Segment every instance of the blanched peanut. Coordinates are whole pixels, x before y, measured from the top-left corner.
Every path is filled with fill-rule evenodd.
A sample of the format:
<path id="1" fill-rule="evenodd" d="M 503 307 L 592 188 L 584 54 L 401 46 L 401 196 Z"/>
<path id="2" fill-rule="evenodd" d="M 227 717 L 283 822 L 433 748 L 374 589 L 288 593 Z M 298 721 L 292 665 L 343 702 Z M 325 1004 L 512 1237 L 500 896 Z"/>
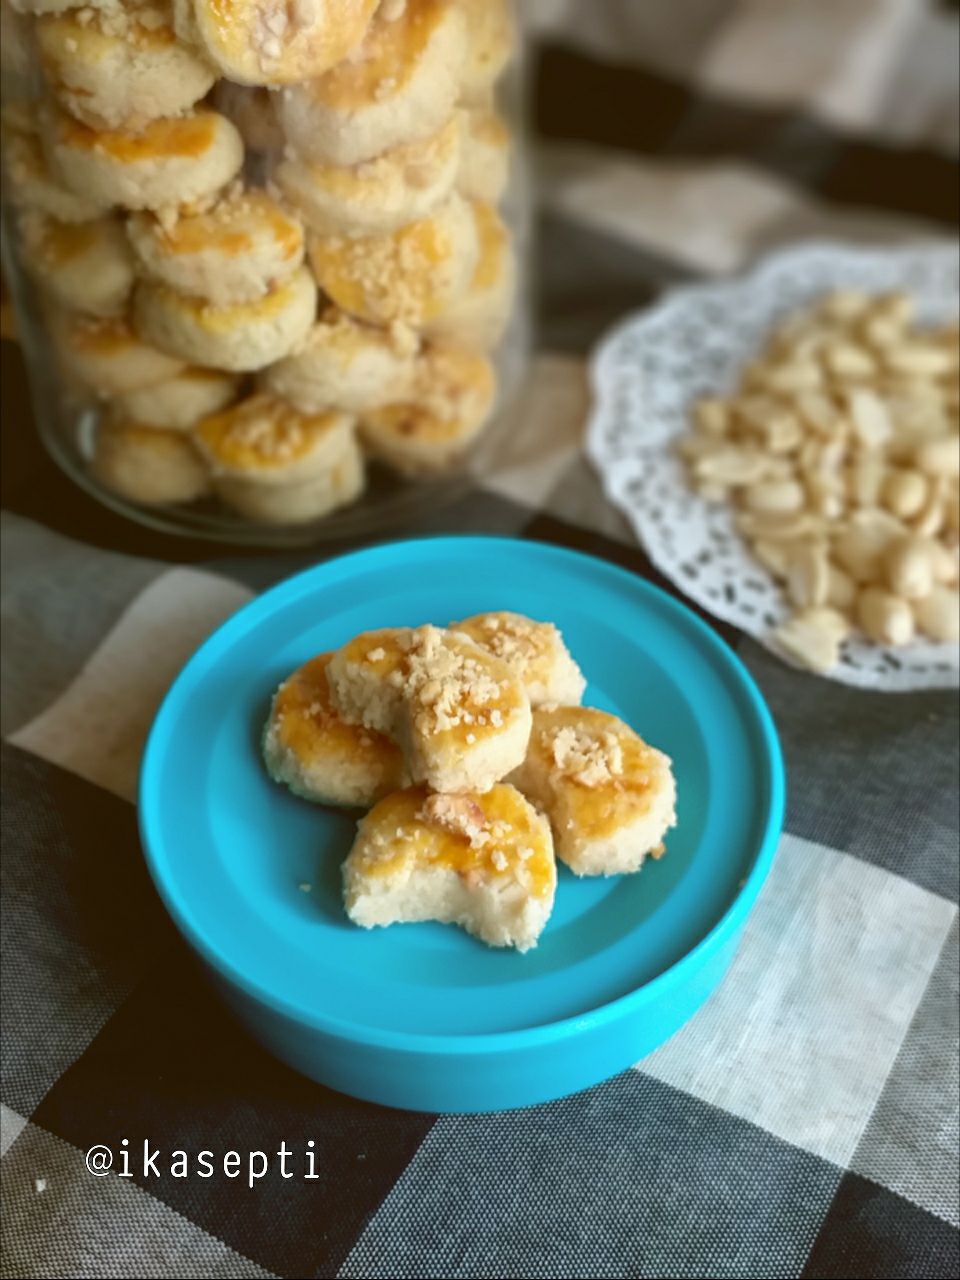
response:
<path id="1" fill-rule="evenodd" d="M 740 532 L 749 538 L 760 538 L 775 541 L 793 541 L 811 536 L 824 534 L 825 521 L 808 512 L 786 513 L 743 511 L 736 516 L 735 523 Z"/>
<path id="2" fill-rule="evenodd" d="M 885 404 L 875 392 L 866 388 L 858 387 L 850 392 L 848 399 L 849 410 L 855 434 L 864 446 L 871 449 L 878 448 L 887 442 L 892 432 L 892 426 L 889 412 Z"/>
<path id="3" fill-rule="evenodd" d="M 693 465 L 698 479 L 729 485 L 744 485 L 760 481 L 769 471 L 768 461 L 759 450 L 728 444 L 700 456 Z"/>
<path id="4" fill-rule="evenodd" d="M 842 469 L 846 453 L 846 442 L 841 439 L 834 439 L 826 442 L 810 441 L 815 451 L 813 455 L 813 464 L 818 475 L 833 482 L 838 488 L 842 488 Z"/>
<path id="5" fill-rule="evenodd" d="M 781 320 L 773 330 L 770 342 L 770 350 L 782 350 L 789 352 L 796 348 L 798 343 L 819 329 L 817 321 L 817 307 L 803 307 Z"/>
<path id="6" fill-rule="evenodd" d="M 758 560 L 776 577 L 781 580 L 786 578 L 790 556 L 790 544 L 786 542 L 780 542 L 758 539 L 752 545 L 753 552 Z"/>
<path id="7" fill-rule="evenodd" d="M 896 424 L 894 436 L 889 443 L 887 449 L 887 456 L 895 463 L 916 467 L 916 452 L 923 445 L 943 438 L 947 433 L 947 424 L 944 417 L 939 411 L 924 410 L 906 417 L 901 416 Z"/>
<path id="8" fill-rule="evenodd" d="M 730 492 L 729 487 L 708 481 L 698 484 L 697 491 L 704 500 L 713 503 L 718 503 L 722 502 L 728 498 Z"/>
<path id="9" fill-rule="evenodd" d="M 706 435 L 715 436 L 724 436 L 729 424 L 729 415 L 727 403 L 716 397 L 704 397 L 697 402 L 694 408 L 694 419 L 698 429 Z"/>
<path id="10" fill-rule="evenodd" d="M 801 471 L 811 473 L 818 469 L 821 461 L 823 446 L 823 442 L 815 438 L 808 438 L 802 446 L 797 455 L 796 460 L 797 465 Z"/>
<path id="11" fill-rule="evenodd" d="M 891 409 L 897 412 L 901 429 L 916 435 L 918 439 L 931 439 L 950 433 L 947 387 L 939 381 L 929 380 L 924 384 L 911 383 L 891 395 Z"/>
<path id="12" fill-rule="evenodd" d="M 857 599 L 857 621 L 868 637 L 879 644 L 897 646 L 907 644 L 913 637 L 915 629 L 913 613 L 906 601 L 879 587 L 868 587 L 861 591 Z"/>
<path id="13" fill-rule="evenodd" d="M 697 433 L 683 437 L 677 444 L 678 451 L 687 461 L 692 461 L 716 452 L 721 446 L 721 442 L 709 436 Z"/>
<path id="14" fill-rule="evenodd" d="M 750 362 L 743 366 L 740 375 L 740 383 L 742 391 L 763 395 L 767 394 L 764 381 L 766 364 L 758 360 Z"/>
<path id="15" fill-rule="evenodd" d="M 883 557 L 895 534 L 878 522 L 853 522 L 839 533 L 834 544 L 834 557 L 855 582 L 865 583 L 877 580 L 880 575 Z"/>
<path id="16" fill-rule="evenodd" d="M 937 584 L 928 596 L 913 602 L 913 613 L 917 624 L 921 631 L 933 640 L 944 642 L 956 642 L 960 637 L 960 592 Z"/>
<path id="17" fill-rule="evenodd" d="M 805 502 L 805 493 L 802 485 L 795 481 L 782 480 L 778 481 L 763 482 L 753 485 L 746 490 L 746 503 L 750 510 L 760 513 L 792 513 L 801 511 Z"/>
<path id="18" fill-rule="evenodd" d="M 834 320 L 849 321 L 861 316 L 870 304 L 870 298 L 860 291 L 848 289 L 837 289 L 824 296 L 819 305 L 818 310 L 820 314 Z"/>
<path id="19" fill-rule="evenodd" d="M 784 454 L 792 452 L 801 444 L 804 438 L 804 432 L 798 419 L 792 414 L 784 413 L 771 420 L 765 432 L 767 448 L 774 454 Z"/>
<path id="20" fill-rule="evenodd" d="M 800 615 L 807 621 L 832 633 L 841 641 L 845 640 L 851 633 L 853 628 L 849 617 L 846 611 L 828 605 L 804 610 Z"/>
<path id="21" fill-rule="evenodd" d="M 914 342 L 892 347 L 884 353 L 884 361 L 887 368 L 895 372 L 914 375 L 919 374 L 934 376 L 942 375 L 951 371 L 952 361 L 949 351 L 928 343 Z"/>
<path id="22" fill-rule="evenodd" d="M 839 661 L 840 647 L 848 629 L 845 619 L 833 610 L 818 608 L 797 613 L 775 631 L 775 637 L 786 654 L 802 665 L 815 672 L 821 673 L 831 670 Z"/>
<path id="23" fill-rule="evenodd" d="M 950 477 L 960 475 L 960 435 L 944 435 L 939 438 L 925 441 L 916 448 L 915 458 L 917 467 L 928 475 Z"/>
<path id="24" fill-rule="evenodd" d="M 851 342 L 838 342 L 825 349 L 824 360 L 831 374 L 842 380 L 858 380 L 871 378 L 877 370 L 877 364 L 875 358 L 868 348 Z"/>
<path id="25" fill-rule="evenodd" d="M 830 563 L 828 570 L 828 580 L 827 605 L 841 611 L 848 611 L 854 604 L 857 593 L 857 588 L 853 579 L 845 572 L 835 564 Z"/>
<path id="26" fill-rule="evenodd" d="M 903 327 L 901 323 L 884 315 L 875 315 L 865 321 L 862 327 L 862 335 L 864 339 L 871 347 L 881 350 L 892 346 L 902 341 L 903 335 Z"/>
<path id="27" fill-rule="evenodd" d="M 934 539 L 930 539 L 929 543 L 933 556 L 933 573 L 935 581 L 940 584 L 955 585 L 960 579 L 960 546 L 955 545 L 951 548 Z"/>
<path id="28" fill-rule="evenodd" d="M 912 527 L 919 535 L 927 537 L 936 535 L 943 526 L 946 515 L 946 501 L 945 482 L 939 478 L 934 478 L 931 482 L 927 500 L 924 506 L 918 514 L 912 521 Z"/>
<path id="29" fill-rule="evenodd" d="M 928 483 L 924 475 L 919 471 L 907 469 L 893 469 L 887 472 L 881 490 L 881 498 L 885 507 L 898 517 L 905 519 L 915 515 L 922 509 L 928 493 Z"/>
<path id="30" fill-rule="evenodd" d="M 844 491 L 832 478 L 828 480 L 814 476 L 807 480 L 807 489 L 811 508 L 818 514 L 830 520 L 834 520 L 842 516 L 846 508 L 846 503 Z"/>
<path id="31" fill-rule="evenodd" d="M 909 530 L 905 524 L 891 513 L 881 507 L 855 512 L 849 522 L 856 527 L 864 527 L 884 531 L 892 538 L 905 533 Z"/>
<path id="32" fill-rule="evenodd" d="M 816 391 L 811 391 L 798 394 L 795 403 L 796 409 L 802 421 L 819 435 L 829 436 L 834 433 L 841 419 L 841 414 L 835 403 L 828 396 Z"/>
<path id="33" fill-rule="evenodd" d="M 884 556 L 884 564 L 886 580 L 892 592 L 906 600 L 915 600 L 929 594 L 934 584 L 937 559 L 936 548 L 937 544 L 928 539 L 917 536 L 906 536 L 891 543 Z"/>
<path id="34" fill-rule="evenodd" d="M 787 592 L 792 602 L 802 609 L 823 605 L 827 602 L 829 583 L 829 566 L 825 546 L 807 543 L 796 548 L 790 555 L 787 576 Z"/>
<path id="35" fill-rule="evenodd" d="M 873 313 L 879 318 L 884 319 L 896 325 L 902 329 L 913 320 L 915 309 L 914 300 L 910 295 L 902 291 L 893 291 L 877 296 L 873 304 Z"/>
<path id="36" fill-rule="evenodd" d="M 733 408 L 737 418 L 745 425 L 761 432 L 765 432 L 771 419 L 775 418 L 784 412 L 783 406 L 777 399 L 765 394 L 748 394 L 733 401 Z"/>
<path id="37" fill-rule="evenodd" d="M 881 454 L 872 452 L 863 455 L 851 465 L 848 475 L 848 488 L 851 501 L 859 506 L 872 508 L 877 506 L 886 474 L 886 462 Z"/>
<path id="38" fill-rule="evenodd" d="M 774 392 L 785 394 L 818 390 L 823 384 L 823 374 L 819 366 L 812 361 L 797 361 L 773 365 L 768 365 L 759 372 L 757 379 L 760 385 Z"/>
<path id="39" fill-rule="evenodd" d="M 840 656 L 840 641 L 834 633 L 794 617 L 774 631 L 775 638 L 785 653 L 801 665 L 817 673 L 824 673 L 836 666 Z"/>
<path id="40" fill-rule="evenodd" d="M 768 457 L 766 478 L 771 480 L 794 479 L 795 461 L 789 457 L 775 455 Z"/>

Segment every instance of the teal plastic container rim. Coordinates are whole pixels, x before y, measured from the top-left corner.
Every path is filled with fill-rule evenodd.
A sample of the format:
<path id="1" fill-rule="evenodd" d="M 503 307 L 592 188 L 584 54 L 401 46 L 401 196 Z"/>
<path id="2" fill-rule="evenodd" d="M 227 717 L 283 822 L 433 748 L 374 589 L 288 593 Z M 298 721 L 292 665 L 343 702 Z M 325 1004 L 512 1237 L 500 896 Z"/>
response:
<path id="1" fill-rule="evenodd" d="M 501 549 L 531 541 L 499 536 L 440 534 L 377 544 L 338 556 L 295 574 L 253 599 L 214 631 L 185 664 L 165 696 L 150 729 L 140 771 L 138 794 L 138 822 L 142 847 L 150 875 L 167 910 L 183 937 L 221 979 L 251 1000 L 336 1039 L 408 1054 L 497 1054 L 561 1042 L 571 1034 L 628 1018 L 651 1000 L 667 996 L 696 973 L 711 955 L 742 929 L 770 871 L 782 831 L 786 790 L 785 769 L 777 731 L 767 704 L 746 667 L 719 635 L 687 606 L 657 586 L 612 563 L 550 543 L 537 543 L 545 555 L 589 565 L 593 572 L 623 582 L 651 596 L 693 628 L 734 681 L 755 720 L 767 766 L 764 827 L 753 866 L 726 912 L 698 943 L 679 960 L 636 989 L 585 1014 L 510 1031 L 444 1035 L 413 1033 L 356 1025 L 287 1000 L 255 982 L 196 930 L 157 862 L 152 834 L 161 830 L 159 811 L 165 800 L 158 785 L 163 757 L 169 748 L 188 677 L 216 660 L 218 654 L 270 611 L 313 589 L 318 574 L 341 579 L 357 567 L 395 559 L 407 549 L 429 544 L 472 551 Z"/>

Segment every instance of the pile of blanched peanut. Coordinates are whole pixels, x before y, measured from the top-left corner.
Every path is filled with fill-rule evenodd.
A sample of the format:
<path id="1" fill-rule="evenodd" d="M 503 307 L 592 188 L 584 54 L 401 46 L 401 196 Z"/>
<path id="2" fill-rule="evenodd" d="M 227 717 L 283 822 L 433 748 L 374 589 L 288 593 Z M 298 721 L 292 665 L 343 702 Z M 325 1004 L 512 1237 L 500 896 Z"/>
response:
<path id="1" fill-rule="evenodd" d="M 960 639 L 958 580 L 960 442 L 958 370 L 960 363 L 959 326 L 917 327 L 911 298 L 899 292 L 872 297 L 847 290 L 830 294 L 780 323 L 757 359 L 744 369 L 737 390 L 728 396 L 703 398 L 693 407 L 693 431 L 679 443 L 697 491 L 710 501 L 728 501 L 736 507 L 735 524 L 761 563 L 781 582 L 794 611 L 775 636 L 787 656 L 815 671 L 828 671 L 839 661 L 842 644 L 856 629 L 881 646 L 903 646 L 919 634 L 942 643 Z"/>

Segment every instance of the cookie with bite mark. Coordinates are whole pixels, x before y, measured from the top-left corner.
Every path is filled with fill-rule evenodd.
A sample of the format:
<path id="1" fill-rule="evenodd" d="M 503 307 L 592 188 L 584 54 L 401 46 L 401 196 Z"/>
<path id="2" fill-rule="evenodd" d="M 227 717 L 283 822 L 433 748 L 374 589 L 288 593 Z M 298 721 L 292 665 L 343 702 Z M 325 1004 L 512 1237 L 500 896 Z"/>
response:
<path id="1" fill-rule="evenodd" d="M 343 867 L 344 904 L 351 921 L 365 928 L 401 923 L 435 921 L 459 926 L 488 945 L 527 951 L 535 947 L 551 913 L 556 889 L 556 873 L 550 830 L 546 820 L 511 786 L 500 784 L 483 793 L 437 796 L 420 787 L 397 792 L 380 801 L 359 823 L 357 836 Z"/>

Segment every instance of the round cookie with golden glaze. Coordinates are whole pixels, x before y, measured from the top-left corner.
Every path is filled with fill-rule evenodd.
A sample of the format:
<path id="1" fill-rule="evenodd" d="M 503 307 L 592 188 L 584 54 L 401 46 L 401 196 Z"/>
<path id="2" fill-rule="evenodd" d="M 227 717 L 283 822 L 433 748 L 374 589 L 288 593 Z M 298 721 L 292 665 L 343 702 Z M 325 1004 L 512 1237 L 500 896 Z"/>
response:
<path id="1" fill-rule="evenodd" d="M 109 202 L 95 200 L 86 195 L 72 191 L 51 172 L 38 136 L 36 120 L 26 104 L 19 103 L 3 108 L 3 152 L 4 192 L 15 206 L 45 214 L 62 222 L 87 222 L 99 217 L 109 209 Z"/>
<path id="2" fill-rule="evenodd" d="M 497 611 L 480 614 L 449 625 L 450 629 L 467 635 L 478 645 L 506 661 L 522 678 L 533 708 L 545 703 L 574 706 L 580 703 L 586 684 L 586 680 L 567 648 L 559 629 L 552 623 L 539 622 L 513 612 Z"/>
<path id="3" fill-rule="evenodd" d="M 256 479 L 245 480 L 223 476 L 215 480 L 216 491 L 224 503 L 246 518 L 260 522 L 285 525 L 310 523 L 329 515 L 359 498 L 365 485 L 364 457 L 351 433 L 339 459 L 326 471 L 301 480 L 283 484 L 262 483 Z"/>
<path id="4" fill-rule="evenodd" d="M 225 503 L 247 519 L 279 524 L 311 522 L 356 499 L 364 485 L 363 461 L 354 436 L 352 419 L 337 410 L 306 416 L 274 397 L 261 394 L 249 397 L 234 408 L 208 418 L 197 427 L 196 444 L 213 468 L 216 491 Z"/>
<path id="5" fill-rule="evenodd" d="M 176 26 L 182 38 L 199 44 L 227 79 L 246 85 L 287 85 L 322 75 L 327 69 L 347 58 L 364 39 L 379 0 L 294 0 L 289 4 L 280 4 L 273 0 L 175 0 Z"/>
<path id="6" fill-rule="evenodd" d="M 384 325 L 398 323 L 418 328 L 439 318 L 468 289 L 476 271 L 480 248 L 472 209 L 456 194 L 432 215 L 388 235 L 351 237 L 341 236 L 313 236 L 308 238 L 308 255 L 319 284 L 333 302 L 345 312 L 372 323 Z"/>
<path id="7" fill-rule="evenodd" d="M 502 118 L 492 110 L 478 108 L 464 112 L 465 119 L 460 156 L 460 166 L 457 178 L 457 188 L 465 198 L 498 204 L 507 188 L 510 165 L 510 134 Z"/>
<path id="8" fill-rule="evenodd" d="M 556 870 L 549 824 L 513 787 L 500 784 L 483 793 L 432 795 L 424 788 L 405 789 L 385 797 L 359 822 L 357 836 L 343 867 L 344 901 L 349 919 L 364 928 L 430 920 L 457 925 L 492 947 L 514 947 L 522 953 L 535 947 L 552 910 L 556 887 Z"/>
<path id="9" fill-rule="evenodd" d="M 274 176 L 277 185 L 301 213 L 309 227 L 321 234 L 365 235 L 389 233 L 429 215 L 449 197 L 461 168 L 460 150 L 463 125 L 460 113 L 455 113 L 439 131 L 429 137 L 393 149 L 355 166 L 341 166 L 300 160 L 292 155 L 279 165 Z"/>
<path id="10" fill-rule="evenodd" d="M 103 318 L 116 317 L 124 313 L 135 280 L 134 262 L 121 220 L 108 217 L 85 223 L 63 223 L 39 214 L 27 214 L 20 219 L 20 242 L 23 264 L 38 285 L 54 301 L 68 310 Z"/>
<path id="11" fill-rule="evenodd" d="M 508 774 L 524 757 L 532 722 L 529 701 L 522 681 L 506 663 L 460 634 L 429 625 L 416 628 L 390 628 L 359 635 L 335 653 L 327 670 L 333 702 L 344 719 L 387 734 L 402 746 L 411 777 L 439 792 L 484 791 Z"/>
<path id="12" fill-rule="evenodd" d="M 473 205 L 479 251 L 477 266 L 467 291 L 452 302 L 439 317 L 426 327 L 426 334 L 466 348 L 488 351 L 496 347 L 503 335 L 510 318 L 516 291 L 516 261 L 508 229 L 494 206 L 477 200 Z"/>
<path id="13" fill-rule="evenodd" d="M 47 324 L 59 359 L 65 372 L 98 395 L 108 397 L 152 386 L 178 375 L 186 365 L 137 337 L 125 319 L 102 320 L 50 309 L 47 314 Z"/>
<path id="14" fill-rule="evenodd" d="M 138 132 L 92 129 L 61 112 L 49 115 L 41 132 L 50 165 L 70 189 L 106 204 L 133 210 L 167 208 L 207 199 L 236 176 L 243 162 L 243 143 L 238 132 L 226 117 L 200 108 L 180 118 L 153 120 Z"/>
<path id="15" fill-rule="evenodd" d="M 360 419 L 361 440 L 370 455 L 384 462 L 402 474 L 414 476 L 441 472 L 457 464 L 485 425 L 493 406 L 496 388 L 496 377 L 491 363 L 478 353 L 438 347 L 422 358 L 417 376 L 417 385 L 410 401 L 365 412 Z"/>
<path id="16" fill-rule="evenodd" d="M 255 480 L 262 485 L 286 485 L 320 475 L 327 475 L 342 458 L 353 437 L 353 418 L 342 412 L 334 410 L 305 416 L 277 397 L 258 392 L 220 413 L 209 416 L 198 424 L 195 434 L 197 446 L 216 475 L 243 480 Z"/>
<path id="17" fill-rule="evenodd" d="M 391 149 L 432 135 L 449 120 L 460 92 L 466 49 L 466 23 L 459 7 L 448 0 L 409 0 L 403 5 L 383 3 L 367 35 L 354 54 L 317 79 L 287 89 L 281 100 L 280 113 L 286 134 L 298 154 L 308 160 L 339 165 L 357 165 Z"/>
<path id="18" fill-rule="evenodd" d="M 174 376 L 157 384 L 116 395 L 114 403 L 119 414 L 146 425 L 172 430 L 189 431 L 203 418 L 223 409 L 236 398 L 241 381 L 237 376 L 220 371 L 202 368 L 187 368 Z"/>
<path id="19" fill-rule="evenodd" d="M 138 332 L 159 348 L 188 361 L 231 372 L 258 371 L 292 352 L 308 333 L 316 312 L 316 285 L 310 273 L 302 266 L 260 299 L 250 302 L 220 306 L 180 293 L 166 285 L 144 279 L 134 292 L 134 318 Z"/>
<path id="20" fill-rule="evenodd" d="M 180 432 L 160 430 L 110 415 L 98 428 L 91 471 L 108 489 L 134 502 L 147 505 L 195 502 L 210 491 L 210 479 L 207 469 L 187 436 Z"/>
<path id="21" fill-rule="evenodd" d="M 665 833 L 675 825 L 676 790 L 669 757 L 647 744 L 619 718 L 589 707 L 542 707 L 535 711 L 527 759 L 508 779 L 548 816 L 553 829 L 556 855 L 578 875 L 614 875 L 638 871 L 647 856 L 660 857 Z"/>
<path id="22" fill-rule="evenodd" d="M 274 695 L 263 739 L 263 754 L 268 773 L 276 781 L 288 786 L 293 793 L 316 803 L 367 809 L 391 792 L 409 784 L 400 748 L 384 736 L 359 726 L 346 724 L 332 705 L 326 671 L 331 656 L 330 652 L 311 659 L 285 680 Z"/>
<path id="23" fill-rule="evenodd" d="M 327 667 L 333 705 L 346 722 L 363 726 L 397 741 L 401 732 L 404 712 L 405 656 L 411 645 L 413 632 L 412 628 L 388 627 L 360 633 L 334 653 Z"/>
<path id="24" fill-rule="evenodd" d="M 171 6 L 158 0 L 146 0 L 112 9 L 75 9 L 38 18 L 36 31 L 40 61 L 53 95 L 71 115 L 92 127 L 134 129 L 158 117 L 176 116 L 191 107 L 207 93 L 216 79 L 212 66 L 196 49 L 179 41 L 174 31 Z"/>
<path id="25" fill-rule="evenodd" d="M 265 296 L 275 285 L 289 277 L 301 264 L 304 250 L 302 225 L 264 190 L 238 190 L 228 192 L 209 208 L 170 219 L 142 213 L 132 215 L 127 224 L 130 241 L 144 271 L 177 291 L 219 305 L 250 302 Z"/>
<path id="26" fill-rule="evenodd" d="M 263 384 L 277 395 L 287 400 L 303 413 L 315 413 L 334 405 L 354 413 L 405 398 L 413 389 L 416 367 L 416 353 L 398 344 L 387 331 L 363 324 L 330 307 L 312 328 L 300 348 L 293 354 L 269 367 L 263 375 Z"/>
<path id="27" fill-rule="evenodd" d="M 464 64 L 461 97 L 464 102 L 472 104 L 486 101 L 514 51 L 517 37 L 510 0 L 453 0 L 465 15 L 467 30 L 467 56 Z"/>

